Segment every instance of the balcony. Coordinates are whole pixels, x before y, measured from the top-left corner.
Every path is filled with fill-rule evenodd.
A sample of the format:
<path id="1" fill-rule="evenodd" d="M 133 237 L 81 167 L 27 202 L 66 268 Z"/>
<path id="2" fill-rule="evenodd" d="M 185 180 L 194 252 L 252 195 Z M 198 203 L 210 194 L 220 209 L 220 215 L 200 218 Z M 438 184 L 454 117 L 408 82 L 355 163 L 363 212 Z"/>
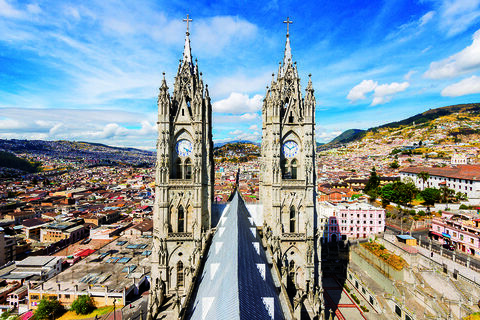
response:
<path id="1" fill-rule="evenodd" d="M 170 239 L 181 240 L 187 240 L 192 239 L 193 235 L 193 233 L 189 232 L 172 232 L 168 234 L 168 238 Z"/>
<path id="2" fill-rule="evenodd" d="M 305 238 L 305 233 L 283 233 L 282 236 L 282 240 L 292 241 L 295 240 L 304 240 Z"/>

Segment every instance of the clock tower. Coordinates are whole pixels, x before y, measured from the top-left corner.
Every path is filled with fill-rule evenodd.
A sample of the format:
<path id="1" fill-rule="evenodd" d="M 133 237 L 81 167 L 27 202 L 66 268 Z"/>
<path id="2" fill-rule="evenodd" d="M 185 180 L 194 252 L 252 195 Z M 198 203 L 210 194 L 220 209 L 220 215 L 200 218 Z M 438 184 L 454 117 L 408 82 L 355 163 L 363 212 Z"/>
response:
<path id="1" fill-rule="evenodd" d="M 271 83 L 267 90 L 262 109 L 262 135 L 261 156 L 260 199 L 263 205 L 264 227 L 275 259 L 279 266 L 287 275 L 290 292 L 294 292 L 298 289 L 310 292 L 318 283 L 318 258 L 315 237 L 316 220 L 315 213 L 316 198 L 315 191 L 316 176 L 315 169 L 315 100 L 313 87 L 310 77 L 303 97 L 296 63 L 292 59 L 288 27 L 291 21 L 287 18 L 287 35 L 283 61 L 279 65 L 277 76 L 273 75 Z"/>
<path id="2" fill-rule="evenodd" d="M 183 57 L 180 61 L 171 96 L 164 76 L 158 97 L 158 127 L 157 154 L 155 176 L 155 192 L 153 242 L 151 261 L 151 287 L 149 307 L 149 319 L 157 319 L 164 297 L 176 293 L 180 296 L 187 293 L 192 282 L 192 277 L 199 264 L 201 253 L 205 244 L 205 234 L 210 229 L 214 179 L 212 128 L 212 108 L 207 85 L 204 85 L 197 63 L 192 61 L 189 34 L 189 24 L 192 20 L 187 16 L 187 29 Z"/>

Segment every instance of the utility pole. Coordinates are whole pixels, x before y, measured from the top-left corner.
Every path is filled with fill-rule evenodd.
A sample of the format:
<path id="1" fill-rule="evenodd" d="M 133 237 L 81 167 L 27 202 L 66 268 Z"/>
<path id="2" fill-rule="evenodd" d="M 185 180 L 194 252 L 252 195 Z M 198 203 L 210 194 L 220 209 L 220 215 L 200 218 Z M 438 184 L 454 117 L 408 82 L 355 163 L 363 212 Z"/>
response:
<path id="1" fill-rule="evenodd" d="M 115 307 L 116 300 L 114 297 L 113 304 L 114 307 L 113 312 L 113 320 L 116 320 Z"/>

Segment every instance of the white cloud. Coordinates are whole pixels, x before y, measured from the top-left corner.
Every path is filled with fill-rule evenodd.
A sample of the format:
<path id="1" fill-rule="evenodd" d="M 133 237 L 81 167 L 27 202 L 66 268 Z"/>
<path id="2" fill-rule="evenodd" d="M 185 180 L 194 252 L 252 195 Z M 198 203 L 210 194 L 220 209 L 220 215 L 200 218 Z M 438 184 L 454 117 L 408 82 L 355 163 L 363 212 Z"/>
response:
<path id="1" fill-rule="evenodd" d="M 246 93 L 264 91 L 266 86 L 271 78 L 271 72 L 266 72 L 256 76 L 248 76 L 241 73 L 237 73 L 231 76 L 225 77 L 220 78 L 215 81 L 210 89 L 212 96 L 220 96 L 228 94 L 232 92 L 237 92 Z"/>
<path id="2" fill-rule="evenodd" d="M 400 83 L 395 82 L 388 84 L 383 84 L 376 87 L 374 93 L 374 98 L 371 104 L 373 106 L 384 103 L 389 102 L 394 94 L 404 91 L 409 87 L 409 82 L 404 82 Z"/>
<path id="3" fill-rule="evenodd" d="M 401 83 L 393 82 L 389 84 L 384 84 L 378 85 L 378 82 L 371 80 L 364 80 L 359 84 L 351 89 L 347 97 L 352 103 L 358 100 L 362 100 L 367 98 L 366 95 L 368 93 L 373 92 L 373 100 L 370 106 L 373 106 L 384 103 L 389 102 L 394 94 L 401 92 L 405 90 L 409 87 L 409 82 L 403 82 Z"/>
<path id="4" fill-rule="evenodd" d="M 208 53 L 211 57 L 222 53 L 223 51 L 233 40 L 237 41 L 253 37 L 257 31 L 257 26 L 236 16 L 217 16 L 209 19 L 201 19 L 195 22 L 195 26 L 192 29 L 192 35 L 195 39 L 195 48 Z"/>
<path id="5" fill-rule="evenodd" d="M 27 7 L 27 11 L 33 14 L 38 14 L 42 12 L 42 11 L 38 4 L 28 4 Z"/>
<path id="6" fill-rule="evenodd" d="M 455 77 L 476 70 L 480 68 L 480 29 L 474 33 L 472 44 L 461 51 L 441 61 L 432 62 L 429 69 L 425 72 L 424 76 L 433 79 L 442 79 Z"/>
<path id="7" fill-rule="evenodd" d="M 258 119 L 259 115 L 256 113 L 246 113 L 242 115 L 213 115 L 213 120 L 214 124 L 217 123 L 226 123 L 253 122 L 253 121 Z"/>
<path id="8" fill-rule="evenodd" d="M 442 96 L 455 97 L 471 94 L 480 93 L 480 77 L 475 76 L 461 80 L 461 81 L 448 86 L 442 90 L 441 94 Z"/>
<path id="9" fill-rule="evenodd" d="M 252 130 L 259 130 L 259 127 L 255 124 L 253 125 L 252 125 L 247 129 Z"/>
<path id="10" fill-rule="evenodd" d="M 0 119 L 0 126 L 1 130 L 13 130 L 21 128 L 23 126 L 21 122 L 16 120 L 8 119 Z"/>
<path id="11" fill-rule="evenodd" d="M 365 94 L 371 92 L 376 88 L 378 83 L 373 81 L 374 80 L 363 80 L 362 82 L 351 89 L 347 96 L 347 98 L 352 102 L 356 102 L 354 101 L 361 100 L 366 99 L 366 98 Z"/>
<path id="12" fill-rule="evenodd" d="M 404 78 L 407 82 L 408 81 L 411 79 L 412 75 L 416 73 L 416 71 L 415 70 L 410 70 L 406 75 L 405 73 Z"/>
<path id="13" fill-rule="evenodd" d="M 8 0 L 0 0 L 0 16 L 4 16 L 8 18 L 19 18 L 23 16 L 23 13 L 15 8 L 11 5 L 10 5 Z"/>
<path id="14" fill-rule="evenodd" d="M 231 135 L 239 135 L 243 133 L 243 131 L 241 130 L 237 130 L 239 129 L 235 130 L 231 132 L 228 133 Z"/>
<path id="15" fill-rule="evenodd" d="M 419 25 L 420 27 L 425 25 L 426 24 L 434 17 L 435 13 L 435 11 L 430 11 L 428 12 L 420 18 L 419 23 Z"/>
<path id="16" fill-rule="evenodd" d="M 440 27 L 446 32 L 448 36 L 452 36 L 464 31 L 479 20 L 480 14 L 480 0 L 443 0 L 439 9 L 440 13 Z"/>
<path id="17" fill-rule="evenodd" d="M 213 103 L 213 111 L 216 112 L 237 114 L 241 113 L 250 112 L 255 112 L 261 109 L 263 98 L 261 95 L 256 95 L 251 98 L 250 99 L 248 95 L 235 92 L 232 92 L 228 98 Z"/>

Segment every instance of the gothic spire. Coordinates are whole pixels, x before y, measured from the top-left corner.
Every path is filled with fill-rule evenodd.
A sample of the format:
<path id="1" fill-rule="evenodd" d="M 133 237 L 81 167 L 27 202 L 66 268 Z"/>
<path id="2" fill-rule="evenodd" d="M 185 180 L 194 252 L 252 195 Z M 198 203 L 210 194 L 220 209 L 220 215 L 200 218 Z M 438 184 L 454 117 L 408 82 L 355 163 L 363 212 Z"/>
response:
<path id="1" fill-rule="evenodd" d="M 184 49 L 183 58 L 183 62 L 186 63 L 192 63 L 192 59 L 191 52 L 189 34 L 190 36 L 189 29 L 189 22 L 193 21 L 193 19 L 189 19 L 189 14 L 187 14 L 187 18 L 182 20 L 185 22 L 187 22 L 187 26 L 185 42 Z"/>
<path id="2" fill-rule="evenodd" d="M 290 64 L 292 64 L 292 57 L 290 44 L 289 35 L 289 25 L 294 22 L 292 21 L 291 20 L 290 22 L 289 17 L 287 17 L 287 21 L 282 22 L 287 24 L 286 42 L 284 55 L 284 59 L 283 63 L 284 67 Z"/>

